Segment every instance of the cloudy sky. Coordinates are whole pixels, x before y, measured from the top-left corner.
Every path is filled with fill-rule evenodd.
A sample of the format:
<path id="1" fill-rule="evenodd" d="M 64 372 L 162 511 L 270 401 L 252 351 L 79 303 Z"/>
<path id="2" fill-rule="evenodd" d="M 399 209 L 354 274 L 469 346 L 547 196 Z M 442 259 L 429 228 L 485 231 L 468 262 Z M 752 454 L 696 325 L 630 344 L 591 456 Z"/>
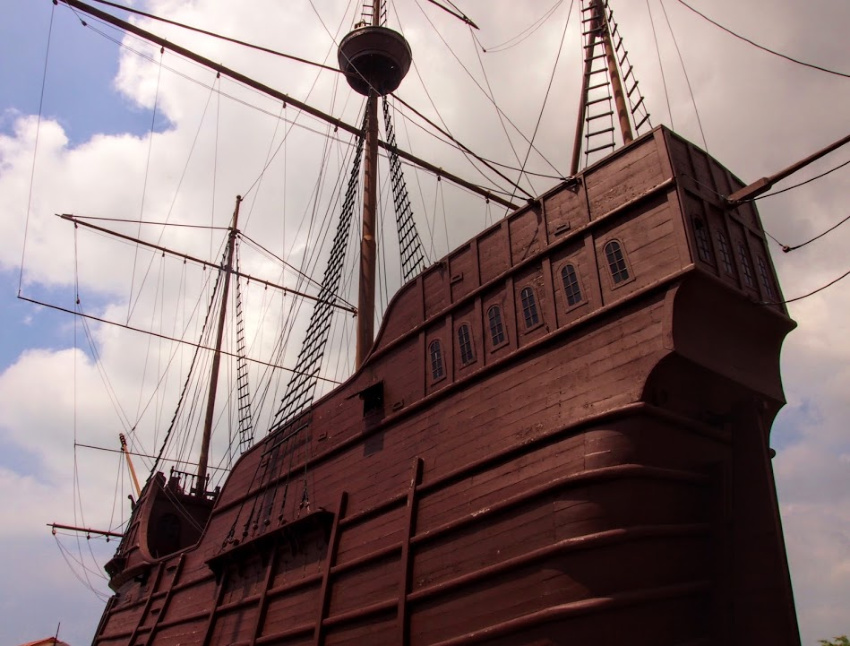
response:
<path id="1" fill-rule="evenodd" d="M 59 221 L 55 212 L 226 227 L 237 194 L 246 195 L 240 229 L 297 266 L 320 267 L 307 241 L 322 240 L 350 151 L 349 137 L 177 58 L 90 20 L 87 29 L 71 11 L 46 0 L 10 0 L 0 28 L 0 324 L 0 567 L 0 644 L 16 644 L 52 634 L 61 621 L 60 636 L 74 646 L 90 642 L 107 590 L 99 570 L 115 543 L 51 535 L 46 522 L 117 528 L 126 516 L 130 483 L 116 455 L 73 445 L 117 446 L 117 432 L 130 432 L 139 452 L 154 452 L 180 387 L 189 356 L 169 344 L 91 322 L 88 327 L 64 314 L 19 301 L 17 294 L 71 308 L 78 294 L 85 312 L 169 335 L 193 337 L 199 325 L 196 306 L 207 276 Z M 611 0 L 655 124 L 665 123 L 708 150 L 746 182 L 767 175 L 849 133 L 850 79 L 814 70 L 771 56 L 716 29 L 674 0 L 626 3 Z M 773 428 L 774 463 L 803 643 L 850 631 L 850 439 L 845 428 L 850 415 L 850 279 L 789 306 L 798 326 L 785 343 L 781 364 L 788 403 Z M 524 158 L 549 82 L 570 3 L 553 0 L 457 2 L 482 27 L 476 36 L 489 52 L 476 52 L 468 28 L 422 0 L 398 0 L 390 15 L 390 26 L 401 24 L 419 62 L 398 94 L 430 118 L 441 121 L 472 150 L 513 167 Z M 335 62 L 334 41 L 351 26 L 355 7 L 336 0 L 258 0 L 236 12 L 222 0 L 151 0 L 141 9 L 315 61 Z M 850 4 L 826 0 L 693 1 L 694 6 L 740 34 L 795 58 L 850 75 Z M 334 74 L 148 22 L 154 31 L 354 123 L 362 106 Z M 417 222 L 432 261 L 504 212 L 456 188 L 407 169 Z M 759 203 L 766 230 L 787 246 L 804 242 L 848 216 L 848 168 Z M 567 174 L 578 98 L 579 47 L 575 10 L 527 168 L 545 175 Z M 787 254 L 772 246 L 786 299 L 808 293 L 850 270 L 850 223 L 802 249 Z M 396 121 L 401 146 L 475 182 L 484 180 L 470 164 L 405 119 Z M 252 352 L 269 357 L 274 339 L 270 330 L 287 310 L 281 299 L 249 286 L 244 299 L 269 315 L 248 321 Z M 148 227 L 142 235 L 214 261 L 221 251 L 221 231 Z M 259 276 L 295 286 L 298 279 L 257 250 L 245 250 L 246 268 Z M 850 161 L 850 148 L 838 151 L 779 186 L 788 186 Z M 394 261 L 387 260 L 386 292 L 390 295 L 400 279 Z M 342 355 L 326 376 L 341 379 L 351 365 Z M 552 9 L 551 16 L 526 39 L 516 37 Z M 350 332 L 341 319 L 333 334 L 343 341 Z M 553 180 L 537 177 L 532 189 L 542 192 Z M 500 118 L 483 92 L 488 88 L 504 115 Z"/>

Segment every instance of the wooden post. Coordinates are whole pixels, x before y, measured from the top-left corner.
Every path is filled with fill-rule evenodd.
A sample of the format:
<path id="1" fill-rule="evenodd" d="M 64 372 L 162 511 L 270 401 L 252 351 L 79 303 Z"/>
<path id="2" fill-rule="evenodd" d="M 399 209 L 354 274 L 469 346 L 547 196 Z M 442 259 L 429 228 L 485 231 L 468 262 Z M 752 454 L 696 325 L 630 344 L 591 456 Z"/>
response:
<path id="1" fill-rule="evenodd" d="M 416 490 L 422 479 L 423 462 L 422 458 L 415 458 L 406 501 L 405 521 L 400 560 L 401 576 L 399 587 L 397 612 L 398 630 L 396 642 L 399 646 L 408 646 L 410 642 L 408 613 L 407 608 L 407 595 L 409 591 L 412 570 L 411 547 L 411 538 L 415 531 L 417 508 Z"/>
<path id="2" fill-rule="evenodd" d="M 231 225 L 224 271 L 224 283 L 222 293 L 222 301 L 220 310 L 214 356 L 212 362 L 208 397 L 195 492 L 198 497 L 204 498 L 206 494 L 206 483 L 212 427 L 220 363 L 223 332 L 226 316 L 226 308 L 233 261 L 241 196 L 237 196 L 235 208 Z"/>
<path id="3" fill-rule="evenodd" d="M 327 553 L 324 565 L 319 602 L 319 611 L 314 631 L 314 646 L 323 646 L 325 638 L 325 629 L 323 623 L 329 611 L 330 603 L 331 584 L 330 580 L 332 568 L 335 562 L 339 543 L 339 532 L 340 522 L 345 515 L 347 503 L 347 492 L 341 492 L 337 513 L 334 518 L 327 549 Z"/>
<path id="4" fill-rule="evenodd" d="M 361 366 L 374 341 L 375 295 L 376 273 L 376 252 L 375 225 L 377 209 L 378 131 L 378 94 L 372 87 L 367 100 L 367 130 L 365 143 L 364 194 L 363 204 L 358 309 L 357 321 L 356 368 Z M 380 26 L 381 0 L 374 0 L 372 22 L 374 26 Z"/>

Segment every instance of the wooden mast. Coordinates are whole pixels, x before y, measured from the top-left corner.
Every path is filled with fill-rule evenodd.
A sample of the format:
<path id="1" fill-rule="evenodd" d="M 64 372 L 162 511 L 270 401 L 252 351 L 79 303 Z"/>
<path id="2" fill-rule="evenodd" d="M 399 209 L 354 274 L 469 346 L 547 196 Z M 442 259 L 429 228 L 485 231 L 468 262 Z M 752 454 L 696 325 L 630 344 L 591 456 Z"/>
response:
<path id="1" fill-rule="evenodd" d="M 224 271 L 224 280 L 215 347 L 211 371 L 205 419 L 198 468 L 196 485 L 193 491 L 196 495 L 202 498 L 206 496 L 206 481 L 209 457 L 209 448 L 210 444 L 221 355 L 221 349 L 225 322 L 230 279 L 233 262 L 240 204 L 242 200 L 241 196 L 237 196 L 227 247 Z"/>
<path id="2" fill-rule="evenodd" d="M 631 121 L 626 103 L 621 76 L 614 49 L 604 0 L 591 0 L 592 20 L 589 30 L 589 41 L 585 50 L 585 61 L 580 100 L 573 151 L 571 162 L 571 176 L 576 175 L 579 169 L 582 140 L 586 121 L 587 98 L 594 51 L 597 39 L 601 39 L 605 49 L 606 59 L 620 129 L 624 145 L 630 143 L 634 138 L 631 126 Z"/>
<path id="3" fill-rule="evenodd" d="M 365 142 L 364 189 L 363 205 L 358 307 L 356 346 L 356 369 L 361 366 L 372 345 L 374 338 L 376 263 L 375 223 L 377 208 L 378 128 L 378 95 L 375 88 L 371 86 L 367 101 L 367 129 Z M 372 26 L 380 27 L 381 0 L 373 0 Z"/>

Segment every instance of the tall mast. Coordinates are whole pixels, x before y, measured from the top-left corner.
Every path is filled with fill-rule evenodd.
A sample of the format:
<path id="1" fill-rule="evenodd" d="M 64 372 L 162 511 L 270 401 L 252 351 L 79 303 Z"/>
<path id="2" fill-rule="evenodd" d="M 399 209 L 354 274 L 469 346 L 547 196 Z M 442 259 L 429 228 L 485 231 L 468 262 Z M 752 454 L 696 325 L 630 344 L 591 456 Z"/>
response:
<path id="1" fill-rule="evenodd" d="M 359 369 L 371 348 L 374 338 L 376 263 L 375 225 L 377 209 L 378 133 L 378 98 L 396 90 L 409 69 L 412 57 L 409 46 L 401 34 L 382 26 L 382 0 L 364 0 L 363 9 L 364 20 L 340 42 L 338 56 L 339 64 L 350 86 L 360 94 L 367 97 L 366 115 L 364 182 L 358 310 L 356 353 L 356 365 Z"/>
<path id="2" fill-rule="evenodd" d="M 590 13 L 587 29 L 588 41 L 585 46 L 585 61 L 575 139 L 571 163 L 571 175 L 575 175 L 578 171 L 585 125 L 587 120 L 588 96 L 589 91 L 599 86 L 590 84 L 590 78 L 593 73 L 592 69 L 595 58 L 594 52 L 598 41 L 603 47 L 616 111 L 623 143 L 627 144 L 634 140 L 629 109 L 626 104 L 626 98 L 611 32 L 605 0 L 589 0 L 588 6 L 581 11 Z"/>
<path id="3" fill-rule="evenodd" d="M 375 224 L 377 207 L 378 131 L 378 97 L 374 87 L 370 87 L 367 102 L 367 129 L 365 143 L 364 186 L 359 287 L 356 346 L 356 368 L 360 367 L 374 340 L 376 265 L 376 253 Z M 373 0 L 372 27 L 380 27 L 381 0 Z"/>
<path id="4" fill-rule="evenodd" d="M 221 355 L 221 349 L 226 316 L 227 302 L 234 255 L 240 204 L 242 200 L 241 196 L 237 196 L 232 222 L 230 229 L 224 269 L 224 281 L 214 354 L 212 363 L 206 411 L 198 469 L 196 486 L 194 492 L 198 497 L 206 497 L 206 483 L 210 446 Z"/>

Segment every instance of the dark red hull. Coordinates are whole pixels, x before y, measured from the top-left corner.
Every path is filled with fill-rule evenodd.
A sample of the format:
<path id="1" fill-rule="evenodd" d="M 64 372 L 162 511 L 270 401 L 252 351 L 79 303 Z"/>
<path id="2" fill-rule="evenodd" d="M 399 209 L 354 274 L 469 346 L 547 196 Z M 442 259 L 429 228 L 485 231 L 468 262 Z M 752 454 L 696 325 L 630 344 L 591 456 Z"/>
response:
<path id="1" fill-rule="evenodd" d="M 659 128 L 481 234 L 404 287 L 392 302 L 373 351 L 360 371 L 293 424 L 270 435 L 240 459 L 222 490 L 197 544 L 155 559 L 164 490 L 154 483 L 145 491 L 110 571 L 115 591 L 93 642 L 100 646 L 299 644 L 592 644 L 597 645 L 800 644 L 767 443 L 769 428 L 783 401 L 778 357 L 784 336 L 793 326 L 781 301 L 757 213 L 751 205 L 728 210 L 719 198 L 742 185 L 712 159 L 663 128 Z M 492 307 L 498 307 L 502 338 L 498 337 Z"/>

